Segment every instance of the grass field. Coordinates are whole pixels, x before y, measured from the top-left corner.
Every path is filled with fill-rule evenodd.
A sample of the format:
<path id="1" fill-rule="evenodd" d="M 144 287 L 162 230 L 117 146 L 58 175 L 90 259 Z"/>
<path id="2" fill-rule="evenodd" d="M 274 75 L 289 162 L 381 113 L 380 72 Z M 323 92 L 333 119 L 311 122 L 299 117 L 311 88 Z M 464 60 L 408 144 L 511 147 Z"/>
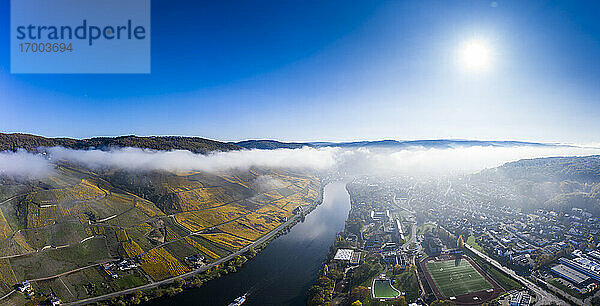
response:
<path id="1" fill-rule="evenodd" d="M 461 259 L 459 260 L 450 260 L 438 262 L 430 262 L 426 263 L 426 267 L 434 282 L 439 291 L 446 297 L 458 296 L 475 292 L 492 289 L 493 287 L 482 275 L 478 273 L 472 265 L 466 260 Z"/>
<path id="2" fill-rule="evenodd" d="M 485 253 L 485 252 L 481 246 L 477 243 L 475 238 L 472 234 L 471 236 L 469 236 L 466 242 L 468 244 L 477 250 L 483 253 Z"/>
<path id="3" fill-rule="evenodd" d="M 374 280 L 373 285 L 373 294 L 375 298 L 394 298 L 400 295 L 400 292 L 392 286 L 389 280 L 385 280 L 377 279 L 379 280 Z"/>

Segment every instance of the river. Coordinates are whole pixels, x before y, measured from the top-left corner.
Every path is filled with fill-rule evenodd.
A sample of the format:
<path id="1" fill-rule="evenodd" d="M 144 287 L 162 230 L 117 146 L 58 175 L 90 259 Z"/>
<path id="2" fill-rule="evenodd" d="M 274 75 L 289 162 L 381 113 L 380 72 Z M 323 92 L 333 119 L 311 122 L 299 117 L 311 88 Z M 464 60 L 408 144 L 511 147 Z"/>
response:
<path id="1" fill-rule="evenodd" d="M 305 221 L 295 225 L 288 234 L 281 236 L 273 241 L 254 258 L 246 263 L 239 271 L 208 282 L 200 288 L 187 290 L 176 296 L 152 301 L 149 305 L 208 305 L 212 306 L 227 305 L 235 299 L 249 291 L 248 299 L 244 305 L 305 305 L 306 295 L 307 290 L 314 282 L 321 264 L 335 238 L 336 233 L 342 230 L 350 208 L 350 199 L 343 182 L 332 182 L 325 186 L 322 204 L 305 217 Z"/>

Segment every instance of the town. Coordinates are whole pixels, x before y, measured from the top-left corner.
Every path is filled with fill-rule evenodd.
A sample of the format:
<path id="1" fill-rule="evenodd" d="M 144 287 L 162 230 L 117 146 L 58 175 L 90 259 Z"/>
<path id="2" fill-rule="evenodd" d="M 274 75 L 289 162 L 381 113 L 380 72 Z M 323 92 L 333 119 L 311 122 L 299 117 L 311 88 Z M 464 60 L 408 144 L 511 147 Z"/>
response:
<path id="1" fill-rule="evenodd" d="M 598 218 L 584 208 L 574 207 L 560 211 L 540 208 L 525 209 L 497 203 L 506 203 L 506 197 L 518 198 L 518 194 L 511 194 L 499 184 L 491 186 L 464 177 L 442 178 L 424 178 L 396 177 L 392 178 L 360 177 L 347 184 L 352 206 L 344 231 L 339 234 L 325 263 L 319 279 L 309 292 L 309 304 L 330 303 L 334 305 L 480 305 L 597 305 L 600 301 L 598 286 L 600 282 L 599 223 Z"/>

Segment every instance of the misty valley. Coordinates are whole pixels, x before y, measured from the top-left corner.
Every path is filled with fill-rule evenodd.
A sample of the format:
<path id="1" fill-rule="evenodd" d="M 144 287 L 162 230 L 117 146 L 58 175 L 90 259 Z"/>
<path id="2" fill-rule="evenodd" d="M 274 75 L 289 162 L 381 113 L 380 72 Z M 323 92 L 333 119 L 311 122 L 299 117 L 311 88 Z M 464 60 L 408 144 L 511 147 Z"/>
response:
<path id="1" fill-rule="evenodd" d="M 0 306 L 73 305 L 164 306 L 600 306 L 600 17 L 600 1 L 497 0 L 407 1 L 371 0 L 364 1 L 8 0 L 0 1 L 0 138 Z"/>
<path id="2" fill-rule="evenodd" d="M 75 140 L 42 138 L 28 135 L 1 134 L 6 151 L 0 153 L 0 161 L 12 164 L 0 175 L 0 302 L 8 305 L 32 303 L 109 304 L 169 303 L 210 305 L 231 303 L 313 305 L 403 305 L 424 303 L 429 305 L 514 303 L 590 305 L 598 302 L 600 223 L 600 157 L 588 148 L 519 143 L 432 142 L 409 145 L 405 143 L 309 144 L 298 146 L 280 142 L 223 143 L 196 138 L 129 137 Z M 524 156 L 565 153 L 581 156 L 528 158 Z"/>

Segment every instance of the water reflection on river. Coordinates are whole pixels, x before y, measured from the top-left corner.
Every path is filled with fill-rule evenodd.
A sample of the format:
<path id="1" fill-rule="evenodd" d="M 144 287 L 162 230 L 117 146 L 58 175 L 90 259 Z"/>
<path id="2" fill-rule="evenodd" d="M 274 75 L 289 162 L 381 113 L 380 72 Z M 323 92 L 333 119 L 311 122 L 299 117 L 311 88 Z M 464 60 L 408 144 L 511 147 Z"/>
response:
<path id="1" fill-rule="evenodd" d="M 237 297 L 250 291 L 247 301 L 244 305 L 305 305 L 306 292 L 315 280 L 319 267 L 335 238 L 335 234 L 343 229 L 350 207 L 350 199 L 343 182 L 334 182 L 325 186 L 323 203 L 307 216 L 304 222 L 295 225 L 289 233 L 278 238 L 270 244 L 258 255 L 237 272 L 209 282 L 200 288 L 188 290 L 178 296 L 155 300 L 150 304 L 159 305 L 227 305 Z"/>

